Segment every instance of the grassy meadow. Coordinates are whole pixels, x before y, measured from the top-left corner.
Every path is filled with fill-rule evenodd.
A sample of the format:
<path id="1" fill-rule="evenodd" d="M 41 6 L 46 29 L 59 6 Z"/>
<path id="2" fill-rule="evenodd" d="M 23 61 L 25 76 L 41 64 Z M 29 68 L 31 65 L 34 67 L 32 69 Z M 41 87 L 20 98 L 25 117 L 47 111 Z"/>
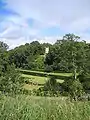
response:
<path id="1" fill-rule="evenodd" d="M 72 73 L 63 73 L 51 72 L 47 73 L 49 72 L 36 71 L 28 70 L 24 70 L 20 69 L 18 70 L 23 71 L 31 73 L 35 73 L 40 74 L 40 73 L 50 75 L 54 75 L 58 76 L 56 75 L 68 77 L 72 75 Z"/>
<path id="2" fill-rule="evenodd" d="M 45 77 L 49 76 L 47 77 L 52 76 L 53 76 L 57 78 L 61 78 L 59 79 L 64 78 L 70 78 L 72 75 L 72 73 L 61 73 L 53 72 L 49 72 L 35 71 L 29 70 L 17 69 L 23 74 L 32 75 L 36 76 L 40 76 L 41 78 L 41 76 Z"/>
<path id="3" fill-rule="evenodd" d="M 22 95 L 12 98 L 12 97 L 3 96 L 0 100 L 0 120 L 90 120 L 90 102 L 71 102 L 65 98 L 63 97 L 46 97 L 37 97 Z"/>
<path id="4" fill-rule="evenodd" d="M 38 88 L 43 87 L 44 84 L 48 81 L 50 77 L 43 77 L 31 75 L 23 74 L 20 75 L 26 80 L 24 81 L 28 81 L 28 84 L 24 84 L 23 88 L 27 90 L 40 89 Z M 65 80 L 57 79 L 56 79 L 58 83 L 63 83 L 64 81 Z"/>
<path id="5" fill-rule="evenodd" d="M 31 75 L 22 74 L 22 78 L 23 76 L 24 78 L 29 80 L 31 82 L 38 84 L 45 84 L 45 82 L 49 79 L 47 77 L 43 77 Z"/>

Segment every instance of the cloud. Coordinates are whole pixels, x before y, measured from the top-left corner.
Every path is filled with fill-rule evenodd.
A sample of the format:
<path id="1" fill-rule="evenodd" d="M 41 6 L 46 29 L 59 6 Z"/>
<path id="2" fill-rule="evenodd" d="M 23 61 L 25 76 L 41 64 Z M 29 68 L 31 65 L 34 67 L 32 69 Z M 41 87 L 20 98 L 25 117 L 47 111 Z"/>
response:
<path id="1" fill-rule="evenodd" d="M 67 33 L 72 32 L 70 33 L 75 33 L 81 36 L 82 39 L 86 39 L 87 38 L 89 42 L 89 40 L 90 36 L 88 31 L 88 33 L 85 31 L 89 30 L 90 24 L 90 0 L 6 0 L 6 3 L 4 7 L 5 9 L 6 10 L 12 11 L 12 14 L 5 16 L 3 21 L 0 21 L 0 37 L 6 39 L 6 41 L 9 41 L 10 45 L 14 44 L 14 46 L 22 44 L 26 42 L 30 42 L 30 41 L 39 39 L 42 42 L 55 42 L 57 36 L 61 36 Z M 58 33 L 53 34 L 52 30 L 53 31 L 57 31 L 58 31 Z M 51 29 L 53 28 L 56 28 L 53 30 Z M 60 30 L 60 34 L 59 34 L 59 28 Z M 47 28 L 52 28 L 50 29 Z M 58 28 L 58 30 L 56 29 L 57 28 Z M 49 31 L 49 35 L 48 33 Z M 27 39 L 28 37 L 28 41 Z"/>
<path id="2" fill-rule="evenodd" d="M 68 29 L 65 27 L 73 26 L 73 25 L 75 22 L 76 21 L 84 19 L 87 17 L 90 17 L 90 13 L 89 12 L 90 8 L 89 4 L 90 6 L 90 1 L 88 0 L 66 0 L 68 1 L 64 0 L 44 0 L 46 1 L 38 0 L 22 0 L 24 1 L 20 0 L 7 0 L 8 2 L 8 3 L 7 7 L 12 9 L 14 11 L 18 13 L 25 18 L 32 18 L 36 20 L 42 21 L 47 24 L 52 25 L 57 25 L 61 27 L 63 28 L 61 29 Z M 77 25 L 79 25 L 78 22 Z"/>
<path id="3" fill-rule="evenodd" d="M 37 29 L 31 28 L 30 28 L 25 20 L 20 17 L 18 17 L 14 16 L 16 17 L 12 16 L 6 19 L 1 22 L 0 34 L 0 38 L 14 39 L 18 39 L 22 37 L 25 37 L 23 38 L 28 37 L 29 37 L 33 35 L 36 35 L 38 31 Z"/>
<path id="4" fill-rule="evenodd" d="M 31 41 L 31 39 L 35 38 L 36 34 L 37 36 L 38 30 L 34 28 L 30 28 L 25 20 L 20 17 L 12 16 L 2 21 L 0 27 L 1 25 L 0 32 L 0 40 L 8 44 L 10 49 L 16 48 L 15 47 L 26 43 Z"/>
<path id="5" fill-rule="evenodd" d="M 71 22 L 73 23 L 69 26 L 69 30 L 73 32 L 78 32 L 76 33 L 80 32 L 84 32 L 90 28 L 90 16 L 83 18 L 79 18 L 78 20 Z"/>

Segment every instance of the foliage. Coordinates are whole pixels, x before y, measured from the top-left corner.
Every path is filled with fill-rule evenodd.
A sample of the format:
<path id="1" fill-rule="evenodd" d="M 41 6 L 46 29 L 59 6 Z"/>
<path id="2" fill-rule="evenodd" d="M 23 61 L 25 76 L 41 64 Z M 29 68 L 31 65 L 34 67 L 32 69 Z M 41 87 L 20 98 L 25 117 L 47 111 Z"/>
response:
<path id="1" fill-rule="evenodd" d="M 76 99 L 74 100 L 78 100 L 78 98 L 82 96 L 84 92 L 83 91 L 83 87 L 79 80 L 76 80 L 72 82 L 71 85 L 70 87 L 69 85 L 69 92 L 72 98 Z"/>
<path id="2" fill-rule="evenodd" d="M 9 47 L 6 43 L 0 41 L 0 51 L 6 51 Z"/>
<path id="3" fill-rule="evenodd" d="M 1 91 L 6 94 L 7 93 L 11 93 L 15 94 L 16 93 L 20 91 L 18 90 L 20 90 L 22 86 L 23 80 L 21 77 L 21 75 L 17 72 L 19 71 L 16 71 L 14 66 L 7 66 L 7 70 L 0 78 L 0 91 Z"/>
<path id="4" fill-rule="evenodd" d="M 15 93 L 19 90 L 20 90 L 21 83 L 23 82 L 23 78 L 21 81 L 21 75 L 20 77 L 19 71 L 16 71 L 14 65 L 10 65 L 8 57 L 8 51 L 7 53 L 8 45 L 6 43 L 0 42 L 0 91 L 5 94 L 8 93 Z"/>
<path id="5" fill-rule="evenodd" d="M 76 77 L 76 73 L 81 71 L 82 70 L 86 68 L 87 70 L 86 64 L 88 60 L 87 55 L 87 51 L 89 48 L 85 41 L 80 41 L 82 42 L 76 41 L 80 38 L 79 37 L 72 34 L 66 34 L 63 38 L 62 40 L 58 40 L 52 47 L 52 49 L 50 49 L 50 51 L 48 55 L 47 54 L 45 64 L 48 65 L 53 66 L 53 70 L 56 70 L 64 72 L 72 72 L 74 76 L 74 79 L 76 79 L 77 75 Z M 90 54 L 88 55 L 89 57 L 90 55 Z"/>
<path id="6" fill-rule="evenodd" d="M 8 45 L 6 43 L 0 42 L 0 76 L 7 70 L 8 60 L 7 53 L 6 49 L 7 51 Z"/>
<path id="7" fill-rule="evenodd" d="M 49 65 L 46 65 L 45 68 L 45 72 L 52 72 L 53 71 L 53 67 Z"/>
<path id="8" fill-rule="evenodd" d="M 90 76 L 88 79 L 87 76 L 89 73 L 90 75 L 90 44 L 89 44 L 84 41 L 77 41 L 81 38 L 73 34 L 67 34 L 62 38 L 64 39 L 58 40 L 57 41 L 51 48 L 49 53 L 47 54 L 45 63 L 47 67 L 48 66 L 50 66 L 51 67 L 52 65 L 53 71 L 70 72 L 72 73 L 72 78 L 73 80 L 77 80 L 78 77 L 83 86 L 84 90 L 90 90 L 90 86 L 89 84 L 90 80 Z M 84 76 L 83 74 L 84 72 Z"/>
<path id="9" fill-rule="evenodd" d="M 14 73 L 18 76 L 16 72 L 15 73 L 15 68 L 21 68 L 25 69 L 34 70 L 33 72 L 31 71 L 27 71 L 21 70 L 22 73 L 33 75 L 44 76 L 52 76 L 60 79 L 64 79 L 66 81 L 62 84 L 62 88 L 61 93 L 63 89 L 65 93 L 66 92 L 69 92 L 71 95 L 70 90 L 71 88 L 73 92 L 72 95 L 74 94 L 78 96 L 80 96 L 75 92 L 75 88 L 76 89 L 80 90 L 78 88 L 79 85 L 80 89 L 81 89 L 80 85 L 84 87 L 83 88 L 85 92 L 90 91 L 90 75 L 89 77 L 90 71 L 90 44 L 85 42 L 86 41 L 79 41 L 80 37 L 73 34 L 66 34 L 61 40 L 57 40 L 57 42 L 56 43 L 52 45 L 47 43 L 40 44 L 38 41 L 34 41 L 30 43 L 27 43 L 24 45 L 19 46 L 12 50 L 7 51 L 8 47 L 8 46 L 6 43 L 0 42 L 0 76 L 1 86 L 3 89 L 3 91 L 5 86 L 6 91 L 12 91 L 13 87 L 10 87 L 14 85 L 12 81 L 14 80 L 15 82 L 15 84 L 20 84 L 16 82 L 18 81 L 19 81 L 19 76 L 18 78 L 14 75 Z M 48 55 L 47 53 L 45 58 L 45 48 L 47 47 L 51 48 L 50 49 Z M 66 73 L 70 73 L 71 75 L 69 76 L 63 75 L 62 76 L 60 72 Z M 50 89 L 56 89 L 52 91 L 57 91 L 56 88 L 57 84 L 52 88 L 49 84 L 48 89 L 50 86 Z M 48 72 L 53 72 L 51 71 L 56 72 L 58 71 L 60 73 L 50 73 Z M 14 70 L 12 67 L 13 63 L 15 66 Z M 40 72 L 40 70 L 44 71 L 45 72 Z M 70 80 L 68 79 L 72 79 L 72 83 Z M 59 89 L 61 89 L 61 86 L 59 86 Z M 80 84 L 79 83 L 78 79 L 80 80 Z M 11 73 L 9 71 L 10 68 Z M 11 70 L 12 68 L 13 70 L 12 72 Z M 39 72 L 35 71 L 38 70 Z M 13 78 L 14 76 L 16 77 L 14 78 Z M 16 79 L 18 80 L 16 81 L 15 79 Z M 7 83 L 7 88 L 6 86 Z M 11 86 L 8 85 L 10 84 Z M 5 84 L 4 82 L 5 80 Z M 68 88 L 67 86 L 68 84 Z"/>
<path id="10" fill-rule="evenodd" d="M 90 91 L 90 74 L 87 72 L 85 71 L 81 73 L 81 75 L 80 73 L 78 77 L 83 86 L 84 89 L 86 93 Z"/>
<path id="11" fill-rule="evenodd" d="M 45 47 L 48 46 L 52 46 L 49 44 L 41 44 L 37 41 L 34 41 L 29 44 L 30 43 L 28 43 L 24 45 L 22 45 L 18 47 L 17 47 L 14 49 L 9 51 L 8 54 L 9 58 L 9 62 L 10 64 L 14 63 L 16 67 L 17 68 L 32 69 L 43 69 L 44 67 L 44 63 L 43 56 L 45 52 Z"/>
<path id="12" fill-rule="evenodd" d="M 67 80 L 69 81 L 65 81 L 62 85 L 62 90 L 63 88 L 65 92 L 66 91 L 68 94 L 69 96 L 70 94 L 71 99 L 73 99 L 77 101 L 84 93 L 84 91 L 83 86 L 79 80 Z"/>
<path id="13" fill-rule="evenodd" d="M 44 91 L 46 95 L 49 94 L 51 94 L 48 96 L 52 96 L 57 95 L 58 92 L 60 95 L 60 89 L 59 82 L 58 84 L 55 78 L 56 77 L 51 77 L 45 84 L 43 89 L 43 93 Z"/>
<path id="14" fill-rule="evenodd" d="M 36 60 L 35 60 L 37 68 L 37 70 L 44 69 L 44 55 L 41 55 L 37 56 Z"/>

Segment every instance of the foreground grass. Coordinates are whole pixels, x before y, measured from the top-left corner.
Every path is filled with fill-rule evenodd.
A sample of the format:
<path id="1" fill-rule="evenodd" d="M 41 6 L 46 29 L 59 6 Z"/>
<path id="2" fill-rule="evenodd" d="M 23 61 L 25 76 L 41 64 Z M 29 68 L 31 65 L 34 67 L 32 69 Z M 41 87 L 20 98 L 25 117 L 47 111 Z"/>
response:
<path id="1" fill-rule="evenodd" d="M 35 97 L 22 95 L 14 98 L 9 97 L 5 97 L 5 96 L 0 99 L 0 120 L 90 120 L 90 102 L 76 102 L 72 103 L 68 101 L 63 98 L 51 98 L 39 97 Z"/>

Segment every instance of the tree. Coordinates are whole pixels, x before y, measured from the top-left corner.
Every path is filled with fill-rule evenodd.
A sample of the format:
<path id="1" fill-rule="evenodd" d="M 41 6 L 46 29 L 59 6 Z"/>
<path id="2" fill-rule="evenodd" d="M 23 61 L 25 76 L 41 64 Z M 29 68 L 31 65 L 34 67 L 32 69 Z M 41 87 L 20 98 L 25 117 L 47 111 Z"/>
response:
<path id="1" fill-rule="evenodd" d="M 6 71 L 8 63 L 7 51 L 8 45 L 7 44 L 0 41 L 0 77 L 2 74 L 3 73 Z"/>
<path id="2" fill-rule="evenodd" d="M 39 66 L 39 64 L 40 64 L 40 66 L 42 66 L 38 61 L 38 60 L 41 61 L 43 60 L 43 57 L 42 56 L 44 55 L 45 52 L 45 46 L 49 46 L 50 44 L 41 44 L 38 41 L 33 41 L 33 42 L 31 42 L 30 44 L 27 43 L 27 44 L 19 46 L 19 47 L 15 48 L 15 49 L 8 51 L 8 56 L 9 56 L 9 62 L 11 64 L 14 63 L 16 67 L 16 68 L 24 68 L 24 69 L 34 69 L 34 68 L 37 68 L 36 66 Z M 38 67 L 38 68 L 41 68 L 41 67 Z M 38 65 L 37 63 L 39 63 Z M 43 62 L 42 63 L 43 64 Z"/>
<path id="3" fill-rule="evenodd" d="M 0 51 L 6 51 L 9 47 L 6 43 L 0 41 Z"/>
<path id="4" fill-rule="evenodd" d="M 10 93 L 15 94 L 19 92 L 23 84 L 23 78 L 22 80 L 21 76 L 17 70 L 16 72 L 14 65 L 11 66 L 10 64 L 7 68 L 7 70 L 0 78 L 0 91 L 2 91 L 2 93 Z"/>
<path id="5" fill-rule="evenodd" d="M 69 95 L 72 100 L 73 98 L 76 102 L 81 96 L 82 98 L 82 96 L 84 93 L 84 89 L 82 84 L 79 80 L 79 79 L 76 80 L 70 79 L 67 81 L 63 81 L 65 82 L 61 84 L 62 89 L 62 93 L 65 94 L 66 92 L 68 96 Z"/>
<path id="6" fill-rule="evenodd" d="M 76 80 L 72 81 L 70 86 L 67 87 L 69 87 L 69 91 L 71 98 L 72 98 L 76 101 L 84 94 L 83 87 L 83 86 L 80 82 L 79 80 Z"/>
<path id="7" fill-rule="evenodd" d="M 10 64 L 9 61 L 8 57 L 8 53 L 7 48 L 8 50 L 8 45 L 6 43 L 0 42 L 0 91 L 2 91 L 4 93 L 14 93 L 15 94 L 19 89 L 20 91 L 20 89 L 22 85 L 23 79 L 22 80 L 21 76 L 18 71 L 15 70 L 15 66 Z"/>
<path id="8" fill-rule="evenodd" d="M 67 56 L 68 64 L 70 62 L 72 69 L 72 70 L 74 77 L 75 81 L 77 78 L 77 67 L 78 69 L 77 62 L 77 58 L 76 60 L 77 56 L 77 51 L 78 53 L 77 48 L 78 50 L 77 45 L 79 42 L 76 41 L 80 39 L 80 37 L 78 36 L 73 35 L 75 34 L 67 34 L 63 37 L 63 41 L 65 41 L 65 49 L 67 49 Z M 80 57 L 79 55 L 78 57 Z M 66 45 L 67 44 L 69 45 Z M 80 52 L 80 51 L 79 50 L 79 52 Z"/>
<path id="9" fill-rule="evenodd" d="M 87 60 L 86 55 L 87 57 L 86 52 L 87 54 L 86 50 L 87 51 L 86 45 L 87 46 L 86 42 L 84 41 L 79 42 L 78 39 L 79 41 L 80 37 L 76 36 L 73 34 L 66 34 L 63 38 L 62 40 L 58 40 L 52 47 L 52 49 L 50 49 L 50 51 L 46 57 L 46 62 L 45 60 L 46 65 L 49 64 L 47 65 L 51 65 L 53 66 L 53 70 L 55 70 L 65 72 L 72 72 L 73 74 L 74 79 L 77 79 L 77 72 L 78 74 L 81 70 L 85 69 L 85 64 Z"/>
<path id="10" fill-rule="evenodd" d="M 53 96 L 58 94 L 56 93 L 60 93 L 60 89 L 59 85 L 56 80 L 55 77 L 51 77 L 45 84 L 43 89 L 46 94 L 49 92 L 50 96 L 52 95 Z"/>
<path id="11" fill-rule="evenodd" d="M 71 33 L 67 34 L 64 36 L 63 35 L 63 40 L 65 40 L 68 41 L 66 40 L 72 41 L 76 41 L 80 39 L 80 37 L 73 34 L 69 34 Z"/>

